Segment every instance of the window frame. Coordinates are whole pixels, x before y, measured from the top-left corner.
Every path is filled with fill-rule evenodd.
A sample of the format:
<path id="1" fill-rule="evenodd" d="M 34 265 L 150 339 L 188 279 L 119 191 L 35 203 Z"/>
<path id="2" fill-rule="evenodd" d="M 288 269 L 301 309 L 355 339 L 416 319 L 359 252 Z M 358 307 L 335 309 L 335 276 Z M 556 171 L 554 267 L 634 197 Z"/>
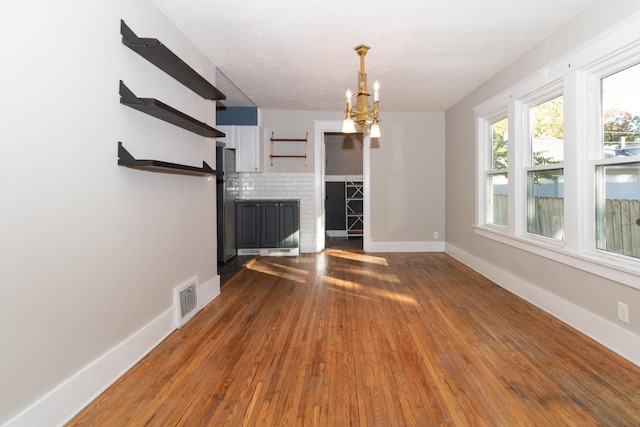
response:
<path id="1" fill-rule="evenodd" d="M 487 222 L 489 210 L 490 194 L 491 189 L 489 183 L 492 176 L 507 174 L 507 182 L 510 181 L 509 169 L 493 169 L 493 150 L 492 127 L 493 124 L 504 119 L 508 119 L 508 113 L 506 108 L 500 108 L 483 118 L 477 120 L 477 140 L 482 142 L 478 146 L 477 156 L 478 164 L 478 170 L 482 170 L 482 176 L 479 180 L 478 185 L 478 200 L 476 212 L 476 219 L 478 223 L 482 223 L 486 226 L 494 229 L 499 232 L 505 232 L 509 223 L 509 216 L 507 213 L 507 226 Z M 509 156 L 511 149 L 511 145 L 509 137 L 507 143 L 507 152 Z M 510 198 L 509 188 L 507 188 L 507 198 Z M 510 129 L 508 126 L 508 134 L 509 135 Z"/>

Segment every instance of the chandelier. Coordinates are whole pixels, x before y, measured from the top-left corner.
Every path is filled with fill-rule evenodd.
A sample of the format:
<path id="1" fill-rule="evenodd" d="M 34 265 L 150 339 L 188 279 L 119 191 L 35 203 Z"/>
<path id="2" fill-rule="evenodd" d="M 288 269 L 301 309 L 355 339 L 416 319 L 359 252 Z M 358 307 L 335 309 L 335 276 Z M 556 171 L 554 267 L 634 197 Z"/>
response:
<path id="1" fill-rule="evenodd" d="M 367 91 L 367 75 L 365 71 L 365 56 L 370 47 L 364 45 L 360 45 L 354 48 L 360 58 L 360 70 L 358 74 L 358 92 L 355 94 L 356 98 L 356 106 L 352 108 L 352 94 L 350 90 L 347 90 L 346 97 L 347 97 L 346 116 L 343 123 L 342 133 L 356 133 L 355 124 L 356 122 L 364 132 L 366 124 L 371 123 L 370 128 L 370 138 L 380 138 L 380 128 L 378 122 L 379 86 L 377 80 L 374 84 L 373 103 L 373 107 L 371 110 L 368 101 L 370 95 Z"/>

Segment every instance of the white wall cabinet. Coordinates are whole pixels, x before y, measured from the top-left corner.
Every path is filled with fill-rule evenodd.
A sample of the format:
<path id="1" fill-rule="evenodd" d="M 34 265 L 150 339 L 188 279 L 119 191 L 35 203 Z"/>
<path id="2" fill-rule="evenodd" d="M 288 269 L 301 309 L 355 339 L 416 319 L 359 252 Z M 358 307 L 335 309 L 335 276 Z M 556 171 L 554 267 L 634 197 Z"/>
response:
<path id="1" fill-rule="evenodd" d="M 217 129 L 225 133 L 226 137 L 216 138 L 220 142 L 224 142 L 227 148 L 234 148 L 236 151 L 236 172 L 260 172 L 262 169 L 262 138 L 263 132 L 261 127 L 257 126 L 218 125 Z"/>
<path id="2" fill-rule="evenodd" d="M 262 169 L 262 129 L 258 126 L 236 126 L 235 131 L 236 165 L 237 172 L 260 172 Z"/>
<path id="3" fill-rule="evenodd" d="M 235 149 L 235 134 L 234 136 L 236 126 L 228 125 L 216 125 L 216 129 L 226 134 L 224 137 L 218 137 L 215 139 L 219 142 L 224 143 L 226 148 L 230 148 Z"/>

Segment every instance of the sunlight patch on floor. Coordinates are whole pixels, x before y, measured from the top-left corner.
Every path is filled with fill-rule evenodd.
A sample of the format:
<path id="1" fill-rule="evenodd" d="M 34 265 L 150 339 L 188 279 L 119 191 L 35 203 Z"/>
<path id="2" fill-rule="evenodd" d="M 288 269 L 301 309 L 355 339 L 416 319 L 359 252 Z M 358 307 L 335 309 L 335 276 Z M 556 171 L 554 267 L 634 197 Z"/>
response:
<path id="1" fill-rule="evenodd" d="M 248 266 L 247 268 L 251 270 L 280 277 L 300 283 L 305 283 L 309 272 L 305 270 L 299 269 L 293 267 L 285 266 L 272 262 L 262 260 L 259 262 L 255 262 Z"/>
<path id="2" fill-rule="evenodd" d="M 385 258 L 368 255 L 364 254 L 337 250 L 327 249 L 323 252 L 331 256 L 342 258 L 354 261 L 362 262 L 371 263 L 384 266 L 388 266 L 388 262 Z"/>
<path id="3" fill-rule="evenodd" d="M 324 276 L 324 280 L 330 284 L 333 289 L 348 292 L 352 295 L 362 298 L 369 299 L 381 298 L 385 299 L 417 306 L 418 304 L 415 298 L 404 294 L 384 289 L 379 289 L 367 287 L 367 289 L 364 288 L 362 284 L 355 282 L 336 278 L 328 276 Z"/>
<path id="4" fill-rule="evenodd" d="M 380 297 L 391 300 L 408 304 L 415 306 L 418 306 L 416 299 L 410 296 L 396 292 L 391 291 L 382 289 L 377 289 L 372 292 Z"/>
<path id="5" fill-rule="evenodd" d="M 352 276 L 356 275 L 360 276 L 364 276 L 373 280 L 378 281 L 382 281 L 390 283 L 397 284 L 401 283 L 400 279 L 397 275 L 393 274 L 387 274 L 376 271 L 369 269 L 365 266 L 355 267 L 344 265 L 345 266 L 334 267 L 330 268 L 329 272 L 333 274 L 338 273 L 345 276 Z"/>
<path id="6" fill-rule="evenodd" d="M 332 285 L 335 286 L 345 289 L 354 290 L 358 290 L 362 288 L 362 287 L 363 286 L 358 283 L 346 280 L 338 279 L 333 277 L 325 276 L 324 275 L 324 280 L 325 280 Z"/>

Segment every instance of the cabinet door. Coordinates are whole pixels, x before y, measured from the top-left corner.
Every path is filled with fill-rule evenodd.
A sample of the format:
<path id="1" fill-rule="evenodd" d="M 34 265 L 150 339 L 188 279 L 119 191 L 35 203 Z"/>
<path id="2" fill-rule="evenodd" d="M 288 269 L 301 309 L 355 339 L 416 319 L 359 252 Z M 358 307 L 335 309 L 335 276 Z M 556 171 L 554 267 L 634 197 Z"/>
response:
<path id="1" fill-rule="evenodd" d="M 278 248 L 280 243 L 279 232 L 279 203 L 275 202 L 262 202 L 261 204 L 260 227 L 260 243 L 262 248 Z"/>
<path id="2" fill-rule="evenodd" d="M 235 126 L 229 125 L 217 125 L 216 128 L 220 131 L 225 133 L 225 137 L 216 137 L 216 141 L 224 143 L 226 148 L 230 148 L 235 149 Z"/>
<path id="3" fill-rule="evenodd" d="M 261 129 L 257 126 L 235 126 L 236 168 L 237 172 L 259 172 L 261 169 Z"/>
<path id="4" fill-rule="evenodd" d="M 299 203 L 295 202 L 281 202 L 279 207 L 280 243 L 279 247 L 284 248 L 297 248 L 299 243 Z"/>
<path id="5" fill-rule="evenodd" d="M 236 202 L 236 240 L 238 249 L 249 248 L 260 248 L 260 204 L 253 202 Z"/>

